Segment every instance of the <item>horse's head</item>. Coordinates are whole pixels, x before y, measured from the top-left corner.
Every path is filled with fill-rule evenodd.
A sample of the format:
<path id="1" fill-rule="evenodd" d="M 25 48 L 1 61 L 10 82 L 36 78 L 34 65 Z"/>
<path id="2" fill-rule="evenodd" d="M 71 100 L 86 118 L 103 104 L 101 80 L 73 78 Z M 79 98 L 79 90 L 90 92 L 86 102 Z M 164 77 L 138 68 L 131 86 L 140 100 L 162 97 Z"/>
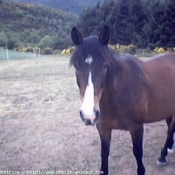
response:
<path id="1" fill-rule="evenodd" d="M 81 101 L 82 99 L 82 104 L 80 110 L 80 116 L 85 124 L 88 125 L 95 125 L 100 115 L 100 111 L 99 104 L 105 84 L 106 78 L 107 68 L 110 63 L 108 47 L 108 43 L 110 35 L 109 27 L 105 25 L 103 29 L 101 31 L 99 35 L 99 37 L 95 36 L 90 36 L 86 38 L 83 38 L 81 34 L 77 28 L 75 26 L 72 30 L 71 34 L 72 40 L 76 47 L 76 48 L 71 58 L 70 63 L 70 64 L 75 65 L 74 66 L 76 70 L 76 77 L 78 88 L 79 86 Z"/>

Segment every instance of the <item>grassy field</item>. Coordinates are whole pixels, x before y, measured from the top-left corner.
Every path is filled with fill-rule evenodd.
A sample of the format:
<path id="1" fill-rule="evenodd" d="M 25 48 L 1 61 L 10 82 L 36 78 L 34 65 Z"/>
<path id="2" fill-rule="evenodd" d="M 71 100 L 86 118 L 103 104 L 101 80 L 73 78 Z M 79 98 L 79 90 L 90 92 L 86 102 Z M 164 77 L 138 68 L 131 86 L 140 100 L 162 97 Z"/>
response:
<path id="1" fill-rule="evenodd" d="M 35 59 L 4 61 L 0 62 L 0 170 L 18 171 L 22 174 L 29 174 L 28 171 L 39 171 L 43 170 L 43 172 L 50 171 L 98 171 L 100 166 L 100 142 L 96 127 L 86 127 L 81 121 L 78 113 L 80 105 L 79 94 L 75 81 L 74 73 L 74 69 L 68 66 L 69 58 L 61 56 L 53 57 L 48 56 Z M 160 150 L 164 143 L 166 135 L 166 126 L 164 121 L 158 123 L 145 125 L 144 150 L 144 163 L 147 171 L 146 175 L 170 175 L 174 174 L 175 164 L 175 155 L 173 154 L 168 156 L 168 166 L 160 167 L 155 164 L 159 156 Z M 132 146 L 130 137 L 128 132 L 114 130 L 113 133 L 111 148 L 109 169 L 111 175 L 136 175 L 136 165 L 135 160 L 132 154 Z"/>
<path id="2" fill-rule="evenodd" d="M 19 59 L 30 58 L 35 58 L 36 56 L 35 54 L 28 52 L 19 52 L 11 50 L 5 51 L 7 50 L 0 47 L 0 61 L 9 59 L 10 60 L 14 60 L 18 59 L 19 61 Z"/>

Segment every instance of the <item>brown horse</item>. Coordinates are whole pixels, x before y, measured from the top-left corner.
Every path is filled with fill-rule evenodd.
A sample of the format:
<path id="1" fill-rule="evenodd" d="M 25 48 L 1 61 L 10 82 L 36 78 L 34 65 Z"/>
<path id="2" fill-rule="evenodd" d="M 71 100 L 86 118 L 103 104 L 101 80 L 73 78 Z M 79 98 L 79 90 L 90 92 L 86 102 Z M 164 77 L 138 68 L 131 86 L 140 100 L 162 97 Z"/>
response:
<path id="1" fill-rule="evenodd" d="M 142 146 L 143 134 L 144 131 L 143 126 L 144 123 L 151 123 L 166 119 L 168 127 L 168 132 L 165 144 L 161 152 L 161 157 L 157 160 L 161 163 L 166 163 L 167 149 L 171 150 L 173 146 L 173 135 L 175 131 L 175 54 L 169 53 L 154 57 L 150 60 L 146 61 L 142 61 L 131 55 L 127 54 L 117 54 L 108 48 L 108 43 L 110 36 L 110 29 L 105 25 L 98 36 L 90 36 L 84 39 L 76 27 L 72 28 L 71 36 L 76 48 L 70 60 L 70 64 L 75 66 L 77 84 L 79 88 L 82 101 L 82 105 L 80 109 L 80 117 L 86 125 L 96 125 L 101 139 L 101 170 L 106 175 L 108 174 L 108 160 L 112 129 L 118 129 L 130 131 L 133 145 L 133 153 L 136 159 L 137 165 L 137 175 L 145 175 L 145 169 L 142 160 L 143 150 Z"/>

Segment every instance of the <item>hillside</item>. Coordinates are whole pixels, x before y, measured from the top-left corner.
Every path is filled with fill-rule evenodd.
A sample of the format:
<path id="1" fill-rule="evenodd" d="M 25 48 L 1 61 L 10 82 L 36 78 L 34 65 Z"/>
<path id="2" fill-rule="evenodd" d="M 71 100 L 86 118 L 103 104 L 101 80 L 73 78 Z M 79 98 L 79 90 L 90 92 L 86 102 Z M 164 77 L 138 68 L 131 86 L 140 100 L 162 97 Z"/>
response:
<path id="1" fill-rule="evenodd" d="M 97 2 L 102 2 L 105 0 L 14 0 L 12 1 L 21 2 L 28 2 L 37 4 L 41 4 L 47 6 L 52 6 L 50 7 L 61 9 L 65 11 L 72 12 L 78 14 L 82 12 L 82 10 L 90 6 L 90 7 L 94 6 Z"/>
<path id="2" fill-rule="evenodd" d="M 0 22 L 1 26 L 0 31 L 0 46 L 4 45 L 4 34 L 7 38 L 9 47 L 13 48 L 14 47 L 25 44 L 40 45 L 40 47 L 51 46 L 54 48 L 61 48 L 68 45 L 71 41 L 70 40 L 70 31 L 72 27 L 76 22 L 76 16 L 68 14 L 62 11 L 47 7 L 40 6 L 32 4 L 24 3 L 18 3 L 5 0 L 0 0 Z"/>

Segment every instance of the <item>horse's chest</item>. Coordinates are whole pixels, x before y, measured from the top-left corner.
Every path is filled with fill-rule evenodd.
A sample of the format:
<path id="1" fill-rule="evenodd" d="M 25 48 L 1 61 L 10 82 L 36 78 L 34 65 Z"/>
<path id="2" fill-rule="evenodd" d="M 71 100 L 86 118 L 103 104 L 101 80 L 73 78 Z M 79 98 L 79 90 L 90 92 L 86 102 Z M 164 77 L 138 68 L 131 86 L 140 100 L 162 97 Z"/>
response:
<path id="1" fill-rule="evenodd" d="M 133 124 L 133 123 L 137 121 L 137 115 L 134 115 L 134 114 L 136 111 L 134 109 L 121 108 L 117 108 L 117 107 L 114 109 L 111 108 L 110 112 L 108 109 L 107 111 L 103 110 L 102 111 L 101 116 L 101 120 L 104 121 L 104 122 L 109 124 L 112 129 L 117 129 L 128 130 Z M 137 111 L 137 113 L 138 112 L 140 111 Z M 140 112 L 141 114 L 141 111 Z M 139 117 L 138 118 L 139 120 Z"/>
<path id="2" fill-rule="evenodd" d="M 101 118 L 103 119 L 109 122 L 109 120 L 114 129 L 121 129 L 128 130 L 132 125 L 133 127 L 133 123 L 144 122 L 145 118 L 146 119 L 148 103 L 146 96 L 143 95 L 142 98 L 139 98 L 139 102 L 132 100 L 134 101 L 129 101 L 129 99 L 127 103 L 122 103 L 118 101 L 114 101 L 111 103 L 101 105 L 101 113 L 103 117 Z"/>

